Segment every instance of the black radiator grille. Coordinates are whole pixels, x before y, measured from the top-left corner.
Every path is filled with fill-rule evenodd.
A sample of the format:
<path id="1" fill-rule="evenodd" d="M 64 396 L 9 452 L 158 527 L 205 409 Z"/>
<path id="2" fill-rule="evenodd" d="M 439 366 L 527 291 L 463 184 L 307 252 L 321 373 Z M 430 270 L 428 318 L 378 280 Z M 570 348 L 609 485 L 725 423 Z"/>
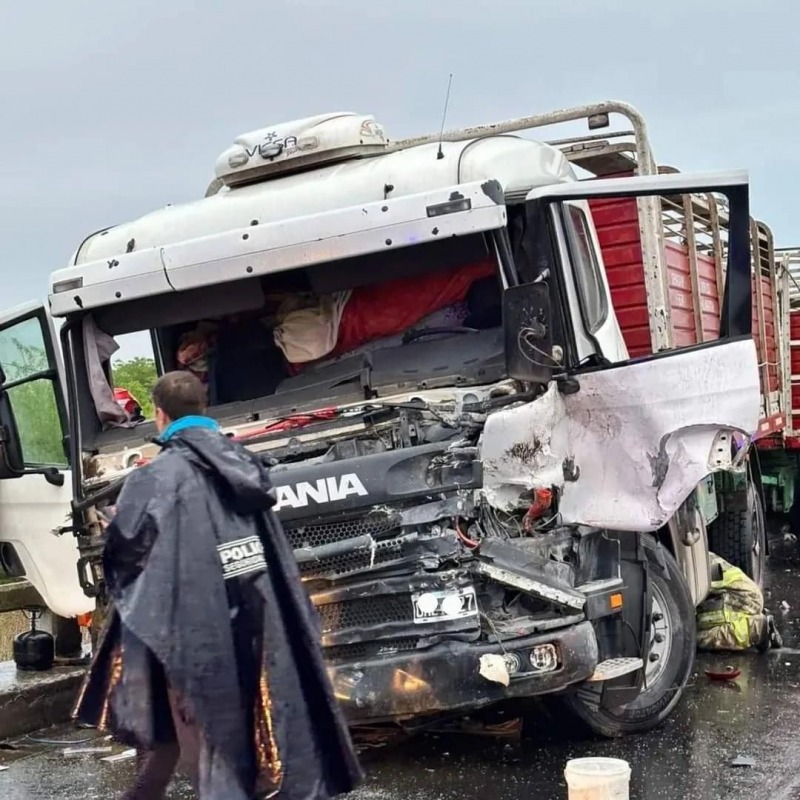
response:
<path id="1" fill-rule="evenodd" d="M 318 606 L 317 610 L 322 621 L 323 634 L 359 628 L 366 628 L 392 622 L 404 622 L 413 623 L 413 606 L 409 594 L 392 594 L 341 601 Z"/>
<path id="2" fill-rule="evenodd" d="M 298 565 L 302 577 L 308 579 L 321 578 L 334 579 L 361 572 L 377 567 L 383 567 L 401 560 L 401 545 L 398 541 L 389 540 L 381 542 L 377 542 L 374 548 L 364 548 L 347 553 L 340 554 L 315 561 L 309 561 Z"/>
<path id="3" fill-rule="evenodd" d="M 389 513 L 379 515 L 370 515 L 360 518 L 310 525 L 303 525 L 287 528 L 287 534 L 294 549 L 323 546 L 367 535 L 378 538 L 397 527 L 397 518 Z"/>
<path id="4" fill-rule="evenodd" d="M 327 661 L 334 663 L 350 661 L 357 661 L 400 652 L 408 652 L 416 649 L 419 639 L 415 637 L 403 637 L 394 639 L 334 646 L 325 648 L 325 656 Z"/>

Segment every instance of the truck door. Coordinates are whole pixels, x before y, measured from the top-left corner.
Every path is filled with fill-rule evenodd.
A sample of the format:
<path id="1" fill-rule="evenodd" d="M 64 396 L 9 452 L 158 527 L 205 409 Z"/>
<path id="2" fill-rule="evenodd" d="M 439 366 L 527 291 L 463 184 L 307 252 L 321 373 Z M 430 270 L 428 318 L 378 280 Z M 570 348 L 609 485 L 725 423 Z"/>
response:
<path id="1" fill-rule="evenodd" d="M 84 595 L 78 580 L 77 565 L 78 553 L 76 539 L 70 534 L 56 535 L 59 526 L 69 525 L 72 488 L 66 448 L 67 417 L 62 380 L 62 372 L 52 321 L 42 305 L 28 304 L 0 314 L 0 562 L 10 575 L 27 578 L 39 592 L 49 608 L 58 615 L 69 617 L 92 610 L 93 602 Z"/>
<path id="2" fill-rule="evenodd" d="M 655 531 L 669 520 L 706 475 L 737 467 L 759 423 L 759 378 L 756 352 L 751 333 L 751 302 L 748 182 L 744 172 L 694 176 L 683 174 L 604 180 L 548 187 L 530 192 L 526 214 L 541 220 L 544 205 L 551 215 L 558 264 L 552 279 L 561 283 L 559 295 L 566 300 L 565 320 L 572 328 L 575 359 L 542 397 L 531 403 L 488 418 L 484 433 L 485 490 L 499 507 L 513 505 L 522 487 L 561 488 L 562 498 L 559 508 L 562 521 L 630 531 Z M 635 197 L 719 191 L 729 200 L 728 264 L 718 339 L 696 346 L 663 352 L 645 358 L 620 361 L 608 340 L 614 336 L 613 309 L 603 307 L 604 276 L 599 276 L 599 287 L 581 287 L 581 265 L 575 255 L 575 233 L 569 229 L 575 211 L 588 198 Z M 532 438 L 536 447 L 520 447 L 520 440 Z"/>

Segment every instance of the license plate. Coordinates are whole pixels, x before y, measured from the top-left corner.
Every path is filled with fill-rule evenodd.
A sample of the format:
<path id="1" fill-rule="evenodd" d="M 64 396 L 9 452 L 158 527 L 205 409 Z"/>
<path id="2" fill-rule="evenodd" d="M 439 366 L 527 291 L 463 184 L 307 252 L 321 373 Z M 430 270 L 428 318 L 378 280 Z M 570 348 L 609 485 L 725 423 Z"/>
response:
<path id="1" fill-rule="evenodd" d="M 419 624 L 456 620 L 477 615 L 476 591 L 472 586 L 460 589 L 444 590 L 416 593 L 412 595 L 412 599 L 414 611 L 414 623 Z"/>

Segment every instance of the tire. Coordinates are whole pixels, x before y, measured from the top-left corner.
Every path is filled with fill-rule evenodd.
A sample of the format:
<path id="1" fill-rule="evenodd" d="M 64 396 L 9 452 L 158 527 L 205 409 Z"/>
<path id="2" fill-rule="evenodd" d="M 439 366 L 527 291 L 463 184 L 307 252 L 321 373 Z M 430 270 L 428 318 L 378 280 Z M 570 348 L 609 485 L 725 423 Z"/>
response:
<path id="1" fill-rule="evenodd" d="M 645 686 L 634 701 L 617 709 L 596 709 L 585 703 L 579 694 L 568 694 L 565 699 L 569 708 L 593 733 L 609 738 L 646 732 L 660 725 L 674 710 L 693 671 L 696 645 L 695 610 L 687 584 L 678 564 L 668 551 L 661 550 L 669 577 L 665 579 L 659 570 L 652 570 L 650 575 L 653 598 L 652 638 L 645 660 L 646 673 Z M 651 537 L 647 537 L 650 549 L 657 546 Z M 663 642 L 655 641 L 658 635 L 664 636 Z M 649 660 L 655 655 L 661 656 L 657 661 Z"/>
<path id="2" fill-rule="evenodd" d="M 766 565 L 766 528 L 763 504 L 754 484 L 748 480 L 746 500 L 746 508 L 742 510 L 732 510 L 724 512 L 710 525 L 708 534 L 710 550 L 734 566 L 738 567 L 761 588 L 763 584 Z"/>

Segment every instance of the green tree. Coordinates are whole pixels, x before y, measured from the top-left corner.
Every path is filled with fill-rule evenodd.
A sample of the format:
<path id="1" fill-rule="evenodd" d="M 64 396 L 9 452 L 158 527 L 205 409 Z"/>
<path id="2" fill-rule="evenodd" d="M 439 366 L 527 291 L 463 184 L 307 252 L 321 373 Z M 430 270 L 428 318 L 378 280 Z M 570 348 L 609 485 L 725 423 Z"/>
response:
<path id="1" fill-rule="evenodd" d="M 8 389 L 8 395 L 17 426 L 23 459 L 26 464 L 39 464 L 65 466 L 67 461 L 63 440 L 63 432 L 57 406 L 55 388 L 52 379 L 42 378 L 21 384 Z"/>
<path id="2" fill-rule="evenodd" d="M 58 412 L 54 382 L 49 378 L 35 378 L 29 381 L 13 386 L 6 392 L 15 417 L 23 459 L 26 464 L 65 465 L 67 461 L 63 443 L 63 432 Z M 7 382 L 25 379 L 49 369 L 48 360 L 44 345 L 27 343 L 12 335 L 6 342 L 0 343 L 6 356 L 2 361 Z"/>
<path id="3" fill-rule="evenodd" d="M 112 362 L 113 383 L 115 387 L 127 389 L 138 401 L 141 405 L 144 416 L 149 419 L 154 415 L 151 395 L 153 387 L 157 379 L 156 365 L 153 359 L 144 357 L 137 357 L 132 359 Z"/>

